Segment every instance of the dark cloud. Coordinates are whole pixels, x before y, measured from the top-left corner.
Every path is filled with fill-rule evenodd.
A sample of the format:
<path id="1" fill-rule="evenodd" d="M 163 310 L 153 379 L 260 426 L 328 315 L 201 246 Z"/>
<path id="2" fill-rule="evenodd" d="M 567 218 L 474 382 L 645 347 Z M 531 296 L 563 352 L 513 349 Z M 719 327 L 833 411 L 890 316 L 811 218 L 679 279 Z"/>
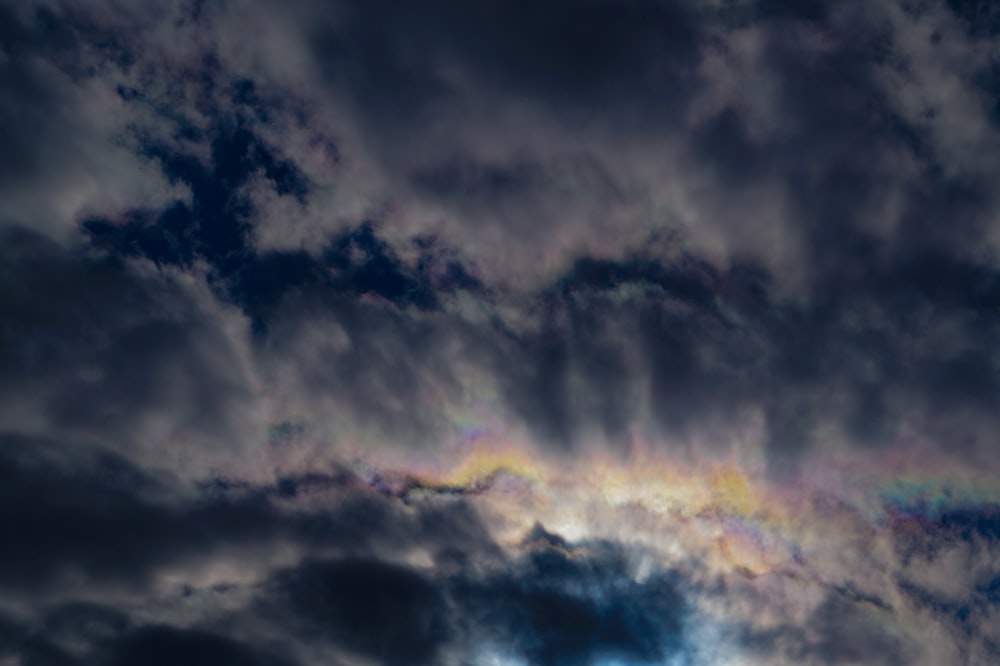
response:
<path id="1" fill-rule="evenodd" d="M 144 586 L 161 566 L 216 552 L 225 545 L 255 540 L 262 543 L 274 539 L 279 517 L 265 502 L 255 498 L 232 503 L 222 500 L 198 506 L 179 506 L 170 478 L 158 478 L 114 454 L 84 455 L 44 442 L 6 436 L 0 471 L 3 477 L 2 530 L 11 540 L 3 555 L 3 576 L 8 589 L 19 588 L 28 594 L 56 590 L 72 579 L 101 583 L 121 582 Z"/>
<path id="2" fill-rule="evenodd" d="M 0 462 L 3 500 L 0 504 L 0 528 L 12 541 L 1 557 L 5 585 L 29 593 L 43 591 L 56 592 L 70 579 L 101 585 L 126 583 L 143 590 L 162 569 L 197 564 L 201 559 L 246 557 L 267 563 L 270 551 L 286 544 L 359 556 L 421 546 L 440 556 L 489 559 L 499 552 L 473 507 L 460 503 L 401 505 L 395 498 L 378 495 L 351 472 L 280 477 L 270 486 L 233 485 L 220 478 L 199 484 L 196 492 L 171 474 L 143 469 L 113 453 L 88 454 L 49 442 L 6 436 Z M 330 502 L 322 508 L 298 508 L 298 498 L 318 495 Z M 18 498 L 33 498 L 24 504 Z"/>
<path id="3" fill-rule="evenodd" d="M 291 546 L 318 553 L 339 553 L 349 559 L 307 562 L 279 577 L 281 594 L 290 606 L 272 621 L 283 623 L 291 610 L 304 617 L 303 631 L 316 640 L 333 640 L 350 650 L 366 653 L 384 663 L 432 663 L 439 645 L 450 635 L 440 594 L 432 582 L 402 567 L 378 564 L 372 557 L 424 548 L 443 566 L 496 559 L 500 553 L 472 508 L 460 502 L 423 503 L 407 508 L 395 498 L 380 496 L 348 473 L 281 478 L 271 487 L 239 487 L 219 479 L 203 485 L 195 496 L 168 474 L 153 475 L 113 455 L 90 456 L 38 441 L 20 441 L 7 437 L 1 467 L 0 529 L 11 542 L 1 558 L 7 602 L 34 605 L 32 600 L 116 597 L 125 589 L 148 599 L 150 613 L 174 597 L 203 596 L 211 613 L 212 595 L 225 599 L 237 593 L 239 583 L 221 582 L 206 590 L 197 573 L 206 562 L 234 562 L 237 568 L 265 577 L 281 549 Z M 58 605 L 27 624 L 0 625 L 0 649 L 34 664 L 147 663 L 186 661 L 213 663 L 295 663 L 288 649 L 250 644 L 210 629 L 139 625 L 134 608 L 72 601 Z M 158 575 L 168 570 L 175 581 L 155 603 Z M 323 509 L 300 506 L 300 497 L 325 497 Z M 253 605 L 245 605 L 240 614 L 253 618 Z"/>
<path id="4" fill-rule="evenodd" d="M 200 666 L 231 664 L 246 664 L 252 666 L 290 666 L 296 662 L 226 637 L 205 631 L 175 628 L 167 626 L 147 626 L 135 630 L 112 642 L 101 650 L 99 660 L 89 662 L 124 666 L 140 663 L 163 666 L 182 663 Z"/>
<path id="5" fill-rule="evenodd" d="M 933 130 L 900 115 L 883 74 L 908 68 L 892 24 L 871 22 L 853 5 L 834 13 L 821 2 L 794 9 L 780 2 L 702 13 L 676 3 L 594 4 L 574 8 L 557 5 L 541 10 L 505 3 L 466 8 L 444 2 L 416 15 L 392 3 L 345 5 L 313 23 L 314 45 L 332 87 L 354 95 L 376 135 L 403 129 L 418 143 L 437 140 L 420 132 L 422 113 L 460 120 L 464 100 L 488 89 L 549 115 L 569 104 L 609 123 L 630 117 L 624 108 L 636 103 L 667 128 L 681 121 L 656 104 L 683 109 L 698 93 L 694 64 L 709 53 L 736 59 L 728 30 L 743 27 L 759 34 L 759 62 L 783 93 L 773 100 L 774 128 L 761 134 L 758 119 L 737 99 L 695 119 L 685 153 L 720 191 L 739 195 L 765 183 L 779 183 L 795 225 L 784 230 L 808 267 L 806 302 L 784 301 L 784 277 L 752 255 L 723 270 L 692 251 L 679 263 L 647 252 L 612 260 L 581 257 L 529 302 L 540 323 L 528 333 L 490 326 L 475 330 L 447 315 L 413 323 L 410 316 L 352 304 L 359 295 L 376 295 L 399 307 L 437 311 L 456 287 L 477 291 L 481 284 L 458 259 L 433 266 L 430 252 L 450 242 L 415 235 L 406 249 L 368 222 L 329 235 L 319 252 L 257 250 L 252 239 L 258 210 L 251 192 L 263 188 L 307 206 L 316 192 L 302 169 L 264 136 L 292 106 L 276 100 L 273 84 L 226 71 L 218 57 L 201 57 L 194 72 L 155 70 L 168 81 L 198 74 L 192 105 L 216 119 L 186 129 L 184 104 L 175 109 L 149 90 L 134 89 L 129 105 L 150 105 L 169 132 L 137 130 L 137 149 L 158 164 L 167 178 L 190 189 L 191 201 L 82 222 L 92 242 L 117 256 L 138 256 L 181 268 L 206 260 L 219 295 L 240 305 L 262 335 L 276 326 L 290 341 L 317 306 L 346 335 L 347 347 L 325 352 L 272 338 L 273 348 L 309 361 L 303 384 L 312 392 L 346 404 L 362 423 L 389 423 L 391 432 L 439 433 L 433 414 L 415 408 L 432 383 L 453 398 L 462 392 L 454 358 L 434 354 L 443 339 L 455 342 L 496 379 L 512 413 L 564 448 L 595 424 L 614 439 L 644 416 L 635 405 L 645 402 L 660 428 L 681 433 L 745 410 L 763 410 L 775 452 L 804 451 L 826 417 L 859 442 L 889 441 L 914 414 L 957 408 L 972 415 L 968 433 L 948 434 L 974 444 L 992 421 L 996 368 L 983 354 L 993 336 L 986 320 L 966 308 L 969 298 L 992 303 L 992 268 L 966 255 L 965 240 L 978 236 L 993 205 L 980 177 L 945 172 L 929 138 Z M 439 155 L 442 161 L 416 164 L 404 180 L 476 218 L 476 206 L 503 208 L 509 200 L 536 200 L 559 181 L 546 154 L 482 161 L 472 155 L 481 135 L 458 130 L 456 152 L 415 150 L 392 139 L 396 155 Z M 969 336 L 953 349 L 922 349 L 901 358 L 897 351 L 921 315 L 949 323 Z M 582 153 L 566 162 L 570 180 L 610 181 L 601 191 L 618 188 L 607 157 Z M 914 196 L 898 234 L 872 228 L 872 216 L 895 189 Z M 81 19 L 60 42 L 73 44 L 100 29 Z M 962 218 L 963 232 L 943 237 L 937 219 Z M 490 111 L 467 108 L 468 121 L 477 131 L 490 121 Z M 459 83 L 445 81 L 448 64 L 473 73 Z M 646 291 L 612 303 L 604 295 L 626 287 Z M 428 350 L 418 361 L 406 349 Z"/>
<path id="6" fill-rule="evenodd" d="M 0 361 L 4 373 L 0 388 L 9 409 L 8 427 L 32 430 L 40 418 L 45 423 L 39 434 L 78 434 L 96 438 L 101 445 L 140 447 L 135 437 L 156 436 L 148 424 L 166 418 L 175 426 L 218 436 L 235 426 L 233 409 L 249 396 L 238 356 L 224 328 L 180 277 L 148 272 L 111 258 L 97 258 L 84 251 L 68 250 L 37 233 L 19 228 L 3 231 L 3 270 L 0 276 L 0 300 L 5 314 Z"/>
<path id="7" fill-rule="evenodd" d="M 947 6 L 972 34 L 980 37 L 989 36 L 995 36 L 1000 30 L 1000 17 L 995 6 L 982 0 L 948 0 Z"/>
<path id="8" fill-rule="evenodd" d="M 4 159 L 0 163 L 0 172 L 5 180 L 19 177 L 36 171 L 35 143 L 31 140 L 32 132 L 26 132 L 30 127 L 29 123 L 38 122 L 40 117 L 35 119 L 33 111 L 44 110 L 53 103 L 43 84 L 33 77 L 28 64 L 17 56 L 29 49 L 32 43 L 31 34 L 10 9 L 4 9 L 2 14 L 3 32 L 0 36 L 0 42 L 8 56 L 2 69 L 2 86 L 6 93 L 16 97 L 28 112 L 18 113 L 15 109 L 5 106 L 2 139 L 6 147 Z"/>
<path id="9" fill-rule="evenodd" d="M 861 662 L 890 665 L 912 663 L 917 648 L 908 638 L 894 632 L 888 612 L 862 604 L 852 603 L 838 595 L 831 595 L 817 607 L 803 626 L 789 627 L 761 632 L 745 637 L 747 647 L 764 655 L 782 654 L 784 658 L 803 663 L 850 664 Z"/>
<path id="10" fill-rule="evenodd" d="M 288 596 L 291 609 L 305 619 L 314 639 L 331 640 L 349 650 L 361 653 L 381 664 L 434 664 L 437 652 L 448 637 L 445 603 L 439 591 L 432 583 L 415 572 L 402 567 L 365 560 L 347 560 L 309 563 L 298 568 L 278 583 Z"/>
<path id="11" fill-rule="evenodd" d="M 520 2 L 486 2 L 471 6 L 445 0 L 418 10 L 400 2 L 346 3 L 328 24 L 315 29 L 315 47 L 332 86 L 348 88 L 377 124 L 399 127 L 400 121 L 416 130 L 442 107 L 462 107 L 466 91 L 449 84 L 445 67 L 456 63 L 478 85 L 554 105 L 584 123 L 592 113 L 622 106 L 653 118 L 670 109 L 680 98 L 697 52 L 698 23 L 682 3 L 668 2 L 611 3 L 607 2 L 555 2 L 542 7 Z"/>
<path id="12" fill-rule="evenodd" d="M 47 232 L 62 240 L 71 235 L 77 213 L 88 207 L 106 205 L 159 205 L 169 193 L 170 186 L 147 162 L 116 140 L 125 132 L 116 108 L 103 94 L 102 77 L 121 67 L 128 67 L 135 56 L 109 35 L 96 34 L 85 10 L 70 18 L 43 6 L 19 2 L 5 7 L 2 19 L 5 28 L 0 36 L 0 86 L 6 101 L 0 111 L 0 141 L 6 147 L 0 163 L 0 225 L 28 225 Z"/>
<path id="13" fill-rule="evenodd" d="M 805 611 L 728 622 L 749 654 L 807 663 L 913 663 L 921 655 L 907 621 L 934 627 L 969 644 L 954 652 L 972 664 L 995 652 L 997 518 L 991 505 L 966 502 L 955 488 L 979 473 L 992 493 L 1000 400 L 997 247 L 997 13 L 988 3 L 607 1 L 351 2 L 229 7 L 192 2 L 141 14 L 110 2 L 21 1 L 0 9 L 0 530 L 0 579 L 12 594 L 0 604 L 0 655 L 28 664 L 234 663 L 289 664 L 354 658 L 387 664 L 477 663 L 502 655 L 539 664 L 653 663 L 709 652 L 694 644 L 701 600 L 745 616 L 773 601 L 770 583 L 813 600 Z M 624 540 L 568 540 L 538 528 L 518 545 L 499 541 L 507 468 L 457 482 L 364 466 L 385 457 L 428 471 L 458 463 L 480 437 L 565 462 L 588 461 L 595 445 L 618 461 L 640 440 L 687 463 L 762 457 L 767 481 L 800 493 L 801 469 L 849 458 L 911 476 L 932 455 L 949 479 L 940 511 L 923 501 L 832 501 L 823 518 L 857 527 L 873 553 L 828 560 L 798 552 L 788 571 L 759 576 L 714 535 L 730 509 L 664 517 L 718 545 L 746 581 L 721 583 L 714 562 L 639 566 L 643 548 Z M 524 495 L 559 513 L 562 501 L 525 481 Z"/>
<path id="14" fill-rule="evenodd" d="M 91 595 L 122 587 L 149 593 L 160 571 L 196 571 L 202 561 L 239 561 L 238 566 L 267 574 L 269 544 L 273 555 L 285 543 L 316 552 L 341 553 L 336 559 L 309 559 L 272 577 L 265 605 L 244 607 L 241 614 L 286 626 L 300 640 L 325 642 L 383 663 L 437 663 L 441 653 L 473 649 L 483 641 L 512 646 L 535 663 L 586 663 L 614 655 L 648 664 L 678 649 L 684 603 L 671 578 L 657 572 L 638 582 L 627 550 L 610 543 L 574 545 L 540 529 L 528 537 L 529 553 L 512 561 L 503 556 L 470 506 L 460 500 L 412 500 L 409 507 L 365 489 L 356 478 L 341 475 L 282 478 L 273 487 L 239 488 L 220 480 L 204 486 L 196 500 L 178 492 L 169 476 L 157 479 L 114 456 L 84 457 L 39 443 L 7 440 L 2 468 L 2 531 L 17 537 L 3 555 L 4 584 L 22 599 Z M 128 609 L 72 601 L 46 613 L 38 627 L 12 625 L 2 645 L 32 663 L 132 663 L 160 659 L 207 660 L 212 663 L 293 663 L 275 647 L 254 646 L 208 629 L 141 626 Z M 435 568 L 430 573 L 379 561 L 380 556 L 406 552 L 422 548 L 431 554 Z M 318 495 L 337 508 L 296 508 L 297 498 Z M 193 581 L 170 594 L 194 595 Z M 35 498 L 28 506 L 14 504 L 31 492 Z M 219 595 L 227 595 L 225 584 L 216 586 Z"/>
<path id="15" fill-rule="evenodd" d="M 507 570 L 481 579 L 459 583 L 455 591 L 474 625 L 474 635 L 481 633 L 493 644 L 520 655 L 535 664 L 591 664 L 606 659 L 623 659 L 631 663 L 660 663 L 680 650 L 684 640 L 680 623 L 685 613 L 685 602 L 668 574 L 658 571 L 643 580 L 636 580 L 634 565 L 627 560 L 626 553 L 612 544 L 570 545 L 558 537 L 537 528 L 533 541 L 537 546 Z"/>
<path id="16" fill-rule="evenodd" d="M 273 578 L 270 612 L 291 621 L 296 631 L 312 640 L 327 641 L 381 663 L 441 663 L 449 653 L 467 660 L 488 659 L 490 654 L 510 654 L 538 664 L 598 663 L 602 659 L 626 659 L 633 663 L 658 663 L 683 648 L 681 621 L 685 612 L 684 600 L 668 573 L 656 572 L 642 581 L 635 581 L 635 567 L 624 550 L 612 544 L 572 545 L 538 527 L 527 539 L 531 550 L 514 560 L 498 560 L 482 574 L 480 566 L 462 566 L 445 577 L 433 577 L 409 567 L 370 560 L 346 559 L 308 561 Z"/>
<path id="17" fill-rule="evenodd" d="M 21 663 L 33 666 L 89 666 L 99 664 L 130 665 L 139 664 L 167 664 L 188 663 L 196 665 L 216 665 L 293 666 L 297 661 L 280 654 L 281 646 L 258 645 L 207 630 L 181 628 L 164 625 L 133 626 L 130 620 L 114 610 L 92 605 L 72 604 L 57 608 L 46 618 L 43 630 L 35 632 L 20 627 L 22 635 L 10 643 Z"/>

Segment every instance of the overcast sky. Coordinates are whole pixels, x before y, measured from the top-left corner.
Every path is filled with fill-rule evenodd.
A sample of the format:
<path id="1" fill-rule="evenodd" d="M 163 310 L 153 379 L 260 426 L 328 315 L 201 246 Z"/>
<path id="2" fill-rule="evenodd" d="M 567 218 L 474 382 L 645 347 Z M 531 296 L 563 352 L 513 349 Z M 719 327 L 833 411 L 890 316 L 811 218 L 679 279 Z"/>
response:
<path id="1" fill-rule="evenodd" d="M 264 665 L 539 666 L 858 664 L 1000 664 L 1000 8 L 987 0 L 331 0 L 244 1 L 4 0 L 0 14 L 0 666 Z"/>

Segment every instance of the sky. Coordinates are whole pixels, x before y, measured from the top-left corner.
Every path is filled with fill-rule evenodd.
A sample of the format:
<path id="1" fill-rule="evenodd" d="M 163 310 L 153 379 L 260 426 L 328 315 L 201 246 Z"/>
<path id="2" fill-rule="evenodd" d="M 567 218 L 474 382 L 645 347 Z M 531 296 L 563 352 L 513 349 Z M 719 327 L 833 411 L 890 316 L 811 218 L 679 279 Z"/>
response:
<path id="1" fill-rule="evenodd" d="M 0 666 L 531 666 L 984 665 L 1000 663 L 1000 9 L 988 0 L 350 0 L 222 1 L 2 0 L 0 21 Z"/>

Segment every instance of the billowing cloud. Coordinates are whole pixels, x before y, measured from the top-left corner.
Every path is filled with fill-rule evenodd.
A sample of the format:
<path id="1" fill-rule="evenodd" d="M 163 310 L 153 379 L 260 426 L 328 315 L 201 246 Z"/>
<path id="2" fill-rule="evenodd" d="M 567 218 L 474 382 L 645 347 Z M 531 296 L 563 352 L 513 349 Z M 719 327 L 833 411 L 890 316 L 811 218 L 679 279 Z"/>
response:
<path id="1" fill-rule="evenodd" d="M 1000 424 L 998 214 L 997 12 L 979 2 L 577 1 L 394 2 L 180 3 L 154 9 L 109 1 L 18 0 L 0 11 L 0 425 L 0 663 L 25 665 L 170 663 L 311 664 L 993 664 L 1000 649 L 1000 473 L 996 453 Z"/>

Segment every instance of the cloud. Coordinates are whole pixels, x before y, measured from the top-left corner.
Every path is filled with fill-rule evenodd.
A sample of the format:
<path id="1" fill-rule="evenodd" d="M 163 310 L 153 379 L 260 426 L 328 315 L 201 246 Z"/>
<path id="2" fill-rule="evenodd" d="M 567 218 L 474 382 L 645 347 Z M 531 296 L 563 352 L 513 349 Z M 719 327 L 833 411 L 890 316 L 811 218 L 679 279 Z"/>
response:
<path id="1" fill-rule="evenodd" d="M 140 454 L 173 437 L 231 437 L 240 429 L 253 395 L 253 379 L 239 348 L 240 322 L 228 323 L 226 314 L 190 276 L 158 272 L 143 264 L 128 264 L 64 248 L 34 231 L 13 228 L 4 232 L 4 273 L 0 280 L 0 293 L 5 313 L 3 353 L 4 379 L 0 386 L 4 396 L 7 430 L 44 437 L 71 437 Z"/>
<path id="2" fill-rule="evenodd" d="M 26 664 L 132 663 L 151 659 L 272 664 L 353 663 L 989 663 L 997 648 L 997 501 L 998 306 L 995 15 L 983 3 L 811 2 L 433 2 L 418 9 L 401 2 L 183 3 L 143 12 L 112 2 L 22 1 L 0 12 L 0 286 L 0 526 L 11 545 L 0 552 L 0 577 L 12 594 L 0 602 L 0 658 Z"/>
<path id="3" fill-rule="evenodd" d="M 484 658 L 491 649 L 540 664 L 587 663 L 614 657 L 651 664 L 678 650 L 682 641 L 680 621 L 684 601 L 664 573 L 635 583 L 628 553 L 610 544 L 593 544 L 593 549 L 573 546 L 540 529 L 534 534 L 545 543 L 533 543 L 525 554 L 514 559 L 498 558 L 484 572 L 481 565 L 469 560 L 447 575 L 449 565 L 429 575 L 411 567 L 365 559 L 311 560 L 281 572 L 273 579 L 269 613 L 283 618 L 308 641 L 329 642 L 350 653 L 361 654 L 380 663 L 451 663 L 452 659 Z"/>
<path id="4" fill-rule="evenodd" d="M 243 663 L 247 664 L 277 666 L 295 663 L 276 655 L 257 650 L 224 637 L 193 630 L 182 630 L 164 626 L 150 626 L 138 629 L 117 640 L 107 647 L 101 662 L 112 664 L 132 664 L 138 661 L 155 664 L 172 664 L 180 662 L 195 664 Z"/>
<path id="5" fill-rule="evenodd" d="M 359 652 L 384 664 L 433 663 L 441 644 L 447 640 L 444 603 L 438 591 L 432 583 L 411 570 L 368 560 L 349 560 L 306 564 L 296 570 L 283 585 L 290 597 L 291 608 L 313 625 L 314 636 L 340 644 L 349 650 Z"/>
<path id="6" fill-rule="evenodd" d="M 142 205 L 158 205 L 186 193 L 172 186 L 159 170 L 123 144 L 130 111 L 114 93 L 112 84 L 100 75 L 113 72 L 122 53 L 101 53 L 85 30 L 44 8 L 25 3 L 4 9 L 0 82 L 7 100 L 0 111 L 4 155 L 0 163 L 2 186 L 0 225 L 29 225 L 67 241 L 75 237 L 75 218 L 95 210 Z M 97 60 L 89 73 L 82 62 Z M 103 55 L 112 60 L 100 62 Z"/>
<path id="7" fill-rule="evenodd" d="M 456 595 L 463 600 L 470 618 L 479 625 L 475 633 L 483 633 L 488 643 L 538 664 L 598 663 L 605 659 L 623 659 L 633 663 L 661 663 L 680 650 L 684 642 L 681 619 L 686 611 L 685 602 L 666 571 L 636 581 L 634 567 L 627 552 L 612 544 L 595 543 L 588 546 L 571 546 L 558 537 L 539 529 L 525 539 L 539 542 L 507 571 L 491 574 L 481 581 L 462 581 Z"/>

